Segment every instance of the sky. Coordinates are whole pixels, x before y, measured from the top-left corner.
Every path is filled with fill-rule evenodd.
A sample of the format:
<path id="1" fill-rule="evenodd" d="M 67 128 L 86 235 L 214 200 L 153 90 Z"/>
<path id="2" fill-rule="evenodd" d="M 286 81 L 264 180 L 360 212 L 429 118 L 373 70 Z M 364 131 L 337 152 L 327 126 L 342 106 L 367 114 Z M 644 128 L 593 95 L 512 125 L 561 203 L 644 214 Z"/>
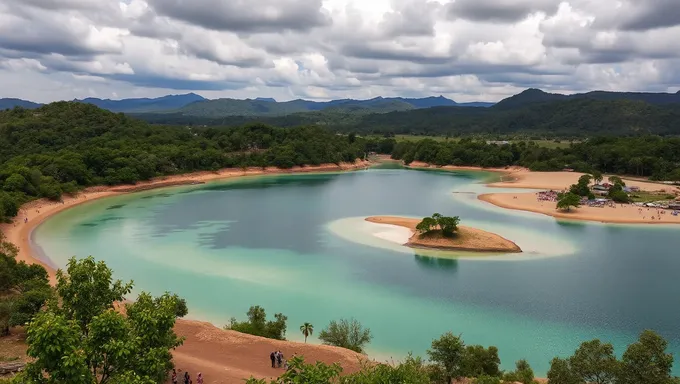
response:
<path id="1" fill-rule="evenodd" d="M 497 101 L 531 87 L 551 92 L 572 93 L 593 90 L 669 92 L 680 91 L 680 0 L 133 0 L 0 0 L 0 97 L 15 97 L 41 102 L 89 97 L 112 98 L 147 97 L 194 92 L 209 98 L 239 98 L 272 97 L 280 101 L 302 98 L 316 100 L 347 98 L 446 96 L 460 102 Z"/>

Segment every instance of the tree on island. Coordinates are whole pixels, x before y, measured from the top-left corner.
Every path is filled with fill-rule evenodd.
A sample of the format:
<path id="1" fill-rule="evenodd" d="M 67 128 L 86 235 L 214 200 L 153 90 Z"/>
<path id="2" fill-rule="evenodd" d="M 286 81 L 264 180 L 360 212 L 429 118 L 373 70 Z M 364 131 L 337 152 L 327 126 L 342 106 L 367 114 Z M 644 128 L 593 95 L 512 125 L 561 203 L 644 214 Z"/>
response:
<path id="1" fill-rule="evenodd" d="M 442 215 L 438 213 L 434 213 L 431 217 L 427 217 L 423 218 L 421 222 L 416 226 L 416 230 L 422 234 L 437 230 L 437 228 L 441 231 L 443 236 L 448 237 L 452 237 L 454 233 L 457 229 L 460 219 L 458 216 L 451 217 L 447 217 Z"/>
<path id="2" fill-rule="evenodd" d="M 314 327 L 313 326 L 311 323 L 305 322 L 304 324 L 300 326 L 300 330 L 304 336 L 305 340 L 305 344 L 308 337 L 309 336 L 313 334 Z"/>
<path id="3" fill-rule="evenodd" d="M 594 199 L 594 194 L 590 191 L 589 185 L 593 178 L 591 175 L 585 174 L 579 178 L 577 183 L 570 186 L 569 192 L 579 196 L 587 197 L 590 199 Z"/>
<path id="4" fill-rule="evenodd" d="M 241 322 L 232 317 L 229 324 L 224 327 L 225 329 L 262 337 L 279 340 L 285 340 L 287 316 L 280 313 L 275 313 L 274 320 L 267 321 L 267 317 L 265 309 L 260 306 L 251 306 L 247 314 L 248 320 Z"/>
<path id="5" fill-rule="evenodd" d="M 566 193 L 558 194 L 558 198 L 556 206 L 557 210 L 563 210 L 570 211 L 571 207 L 575 207 L 576 208 L 580 206 L 580 196 L 571 192 Z"/>

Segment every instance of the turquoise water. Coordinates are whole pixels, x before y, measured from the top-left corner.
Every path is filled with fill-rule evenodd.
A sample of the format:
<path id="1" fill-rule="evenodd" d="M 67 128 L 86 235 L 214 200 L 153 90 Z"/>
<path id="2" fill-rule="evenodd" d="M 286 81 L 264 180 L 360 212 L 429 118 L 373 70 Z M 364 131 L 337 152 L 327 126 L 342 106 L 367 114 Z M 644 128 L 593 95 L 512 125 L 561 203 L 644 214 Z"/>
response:
<path id="1" fill-rule="evenodd" d="M 289 316 L 289 339 L 302 340 L 298 327 L 304 322 L 311 322 L 319 332 L 332 318 L 355 317 L 372 330 L 374 338 L 367 352 L 381 359 L 404 357 L 410 351 L 423 356 L 432 339 L 445 332 L 461 333 L 468 344 L 498 345 L 503 368 L 511 368 L 517 359 L 527 358 L 539 375 L 545 375 L 552 357 L 572 353 L 581 341 L 597 338 L 613 342 L 619 355 L 642 329 L 653 328 L 670 340 L 672 352 L 680 352 L 680 310 L 676 304 L 680 293 L 679 227 L 628 226 L 562 222 L 541 215 L 503 210 L 478 201 L 472 193 L 485 190 L 479 182 L 487 174 L 423 171 L 378 168 L 350 173 L 260 177 L 157 190 L 94 201 L 60 213 L 33 231 L 34 240 L 55 265 L 63 267 L 70 256 L 93 256 L 107 262 L 118 278 L 135 280 L 136 289 L 159 294 L 167 290 L 187 298 L 191 317 L 224 325 L 232 315 L 243 319 L 250 305 L 262 305 L 271 317 L 277 311 Z M 418 255 L 365 232 L 363 217 L 373 215 L 425 216 L 435 212 L 462 217 L 462 223 L 493 231 L 516 241 L 526 252 L 520 256 L 467 259 L 446 259 Z"/>

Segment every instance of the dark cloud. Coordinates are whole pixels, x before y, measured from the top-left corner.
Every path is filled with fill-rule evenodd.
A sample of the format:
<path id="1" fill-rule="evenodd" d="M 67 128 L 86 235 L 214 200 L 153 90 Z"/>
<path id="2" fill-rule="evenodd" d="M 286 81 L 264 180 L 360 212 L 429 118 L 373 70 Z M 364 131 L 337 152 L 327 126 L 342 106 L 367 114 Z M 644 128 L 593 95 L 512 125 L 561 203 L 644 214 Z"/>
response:
<path id="1" fill-rule="evenodd" d="M 520 21 L 527 17 L 530 14 L 536 12 L 543 12 L 549 15 L 553 14 L 557 11 L 559 4 L 559 0 L 457 0 L 449 5 L 448 14 L 450 18 L 458 18 L 480 22 L 499 22 L 510 23 Z"/>
<path id="2" fill-rule="evenodd" d="M 440 56 L 428 55 L 421 50 L 415 49 L 409 49 L 397 46 L 392 47 L 385 44 L 358 44 L 354 43 L 344 45 L 340 50 L 341 54 L 352 57 L 364 59 L 402 61 L 406 61 L 414 63 L 428 64 L 447 63 L 453 58 L 449 56 Z"/>
<path id="3" fill-rule="evenodd" d="M 645 1 L 640 1 L 626 10 L 626 14 L 621 16 L 623 21 L 620 26 L 623 30 L 641 31 L 659 28 L 670 27 L 680 25 L 680 1 L 676 0 L 647 0 Z"/>
<path id="4" fill-rule="evenodd" d="M 137 74 L 133 75 L 121 74 L 102 76 L 108 78 L 133 84 L 139 86 L 144 87 L 161 88 L 177 90 L 197 90 L 212 91 L 235 90 L 242 89 L 250 85 L 244 82 L 226 81 L 208 81 L 181 79 L 153 74 Z"/>
<path id="5" fill-rule="evenodd" d="M 323 12 L 321 0 L 262 0 L 255 2 L 248 0 L 204 0 L 199 3 L 193 0 L 148 0 L 148 4 L 159 14 L 214 30 L 244 32 L 253 32 L 295 30 L 306 31 L 313 28 L 330 24 L 332 20 Z"/>

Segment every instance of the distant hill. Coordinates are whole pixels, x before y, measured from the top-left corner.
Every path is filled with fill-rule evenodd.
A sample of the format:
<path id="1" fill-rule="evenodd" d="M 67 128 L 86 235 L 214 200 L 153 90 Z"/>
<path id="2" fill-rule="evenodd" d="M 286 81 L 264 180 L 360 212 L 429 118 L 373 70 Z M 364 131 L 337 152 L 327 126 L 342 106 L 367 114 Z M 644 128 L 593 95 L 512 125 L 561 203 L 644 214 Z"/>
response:
<path id="1" fill-rule="evenodd" d="M 364 114 L 369 113 L 382 113 L 415 109 L 413 105 L 403 100 L 378 97 L 370 100 L 360 100 L 344 99 L 325 102 L 317 102 L 299 99 L 285 102 L 279 102 L 260 99 L 248 99 L 244 100 L 228 99 L 207 100 L 190 104 L 173 112 L 186 116 L 217 118 L 231 116 L 255 116 L 260 117 L 281 116 L 304 112 L 328 110 L 339 112 Z"/>
<path id="2" fill-rule="evenodd" d="M 620 136 L 645 134 L 680 135 L 680 104 L 655 105 L 641 101 L 627 100 L 601 100 L 586 98 L 565 98 L 560 101 L 537 102 L 511 108 L 435 107 L 414 109 L 384 113 L 352 113 L 345 109 L 328 108 L 320 111 L 301 112 L 275 116 L 228 116 L 217 118 L 195 117 L 178 114 L 142 114 L 136 116 L 156 124 L 185 125 L 234 126 L 257 122 L 280 127 L 290 127 L 312 125 L 324 126 L 339 132 L 450 135 L 473 134 L 534 134 L 544 136 L 570 136 L 587 137 L 595 135 L 613 135 Z"/>
<path id="3" fill-rule="evenodd" d="M 11 109 L 18 106 L 23 108 L 30 109 L 34 109 L 39 107 L 43 104 L 36 103 L 29 101 L 20 99 L 12 98 L 0 98 L 0 110 Z"/>
<path id="4" fill-rule="evenodd" d="M 193 93 L 179 95 L 171 95 L 155 98 L 135 98 L 116 100 L 93 98 L 88 98 L 81 100 L 74 100 L 76 101 L 95 105 L 101 108 L 114 112 L 154 112 L 172 110 L 178 109 L 192 103 L 207 100 L 201 96 Z"/>
<path id="5" fill-rule="evenodd" d="M 538 89 L 528 89 L 518 94 L 507 98 L 497 103 L 493 108 L 500 109 L 511 109 L 521 107 L 529 104 L 536 103 L 559 101 L 579 99 L 607 100 L 611 101 L 620 100 L 641 101 L 655 105 L 664 105 L 680 103 L 680 91 L 677 93 L 660 93 L 626 92 L 593 91 L 585 93 L 567 95 L 548 93 Z"/>

